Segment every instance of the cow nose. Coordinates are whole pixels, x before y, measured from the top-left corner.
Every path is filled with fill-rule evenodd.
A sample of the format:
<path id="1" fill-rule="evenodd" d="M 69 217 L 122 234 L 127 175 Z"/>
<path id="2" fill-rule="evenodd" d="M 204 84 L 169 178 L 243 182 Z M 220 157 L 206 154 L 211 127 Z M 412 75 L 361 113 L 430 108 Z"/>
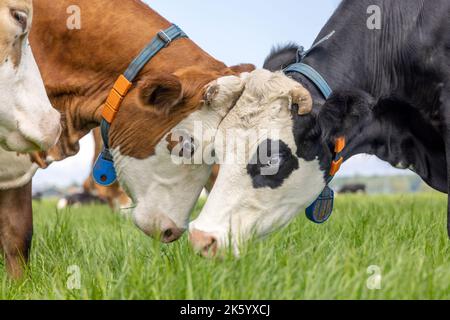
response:
<path id="1" fill-rule="evenodd" d="M 177 240 L 182 236 L 186 229 L 178 227 L 176 223 L 170 218 L 166 215 L 160 213 L 158 214 L 148 214 L 147 211 L 134 211 L 134 220 L 136 225 L 147 235 L 164 243 L 169 243 L 173 242 Z"/>
<path id="2" fill-rule="evenodd" d="M 190 241 L 195 251 L 208 258 L 215 257 L 218 252 L 218 242 L 216 238 L 211 234 L 201 231 L 197 230 L 193 230 L 190 234 Z"/>
<path id="3" fill-rule="evenodd" d="M 171 243 L 179 239 L 183 234 L 185 230 L 183 229 L 177 228 L 175 225 L 164 230 L 162 230 L 161 241 L 161 242 L 166 243 Z"/>
<path id="4" fill-rule="evenodd" d="M 154 228 L 153 232 L 153 237 L 159 238 L 161 242 L 166 243 L 171 243 L 179 239 L 184 233 L 185 229 L 179 228 L 174 221 L 165 215 L 164 215 L 159 217 L 159 228 Z"/>

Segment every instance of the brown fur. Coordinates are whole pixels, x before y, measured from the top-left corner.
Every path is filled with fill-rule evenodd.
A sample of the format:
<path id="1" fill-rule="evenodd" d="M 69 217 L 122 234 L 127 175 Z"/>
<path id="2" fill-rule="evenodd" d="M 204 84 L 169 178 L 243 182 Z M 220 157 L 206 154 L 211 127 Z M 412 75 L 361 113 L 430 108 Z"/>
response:
<path id="1" fill-rule="evenodd" d="M 31 182 L 27 186 L 17 189 L 0 191 L 0 242 L 3 253 L 6 259 L 6 266 L 9 273 L 13 278 L 17 279 L 22 276 L 24 264 L 28 261 L 31 244 L 33 229 L 31 197 Z"/>
<path id="2" fill-rule="evenodd" d="M 122 206 L 129 203 L 129 199 L 118 183 L 116 183 L 109 187 L 104 187 L 95 183 L 91 175 L 88 176 L 83 185 L 86 192 L 97 196 L 101 199 L 107 201 L 111 209 L 117 211 L 117 204 Z M 95 149 L 93 166 L 95 161 L 101 152 L 103 147 L 103 143 L 101 137 L 100 129 L 93 130 Z M 212 169 L 212 173 L 206 186 L 205 187 L 208 192 L 211 192 L 219 173 L 220 167 L 219 165 L 214 165 Z M 172 141 L 172 135 L 168 135 L 166 139 L 168 143 L 167 147 L 169 152 L 172 152 L 175 147 L 180 143 L 176 141 Z"/>
<path id="3" fill-rule="evenodd" d="M 50 155 L 58 161 L 75 154 L 79 151 L 78 141 L 100 122 L 102 105 L 115 80 L 146 45 L 160 30 L 168 27 L 170 23 L 147 6 L 139 1 L 123 0 L 60 0 L 56 2 L 48 0 L 34 0 L 35 16 L 34 25 L 31 35 L 31 43 L 52 102 L 64 115 L 64 132 L 56 148 L 50 151 Z M 168 131 L 191 113 L 201 106 L 200 102 L 205 85 L 221 76 L 238 73 L 240 68 L 232 70 L 210 56 L 189 39 L 181 39 L 174 42 L 155 56 L 140 74 L 134 86 L 123 102 L 121 109 L 111 128 L 110 140 L 112 147 L 120 147 L 123 154 L 141 159 L 152 155 L 155 146 Z M 155 88 L 164 84 L 169 86 L 168 92 L 172 95 L 174 86 L 182 85 L 182 98 L 175 106 L 157 98 L 154 105 L 143 103 L 141 97 Z M 69 5 L 77 5 L 81 8 L 82 30 L 68 30 L 66 26 L 67 15 L 66 10 Z M 148 83 L 152 83 L 154 87 L 149 89 Z M 178 102 L 171 97 L 170 102 Z"/>
<path id="4" fill-rule="evenodd" d="M 31 192 L 31 183 L 22 188 L 11 190 L 0 190 L 0 249 L 5 257 L 7 270 L 13 278 L 20 278 L 23 272 L 23 265 L 27 262 L 30 248 L 33 228 L 32 221 Z M 13 19 L 9 20 L 10 16 L 3 16 L 0 20 L 0 64 L 10 60 L 16 68 L 20 63 L 22 45 L 29 28 L 33 11 L 31 0 L 0 0 L 0 8 L 9 10 L 11 16 L 14 10 L 19 10 L 29 13 L 29 18 L 22 27 L 22 29 L 17 28 Z"/>
<path id="5" fill-rule="evenodd" d="M 62 160 L 79 152 L 79 140 L 101 122 L 102 105 L 118 76 L 125 71 L 128 65 L 159 31 L 168 27 L 170 23 L 142 2 L 135 0 L 34 0 L 34 16 L 30 39 L 33 50 L 53 106 L 61 112 L 63 132 L 57 145 L 46 154 L 34 155 L 45 159 L 48 154 L 55 160 Z M 210 56 L 189 39 L 181 39 L 174 42 L 155 57 L 140 74 L 133 88 L 126 98 L 111 128 L 110 141 L 112 147 L 120 147 L 122 154 L 141 159 L 152 155 L 155 145 L 177 124 L 194 111 L 200 108 L 205 85 L 221 76 L 240 73 L 241 67 L 230 69 Z M 25 262 L 28 255 L 28 244 L 31 234 L 31 187 L 3 192 L 5 205 L 1 206 L 0 217 L 1 241 L 6 254 L 8 267 L 13 276 L 20 276 L 21 272 L 19 256 L 23 255 Z M 156 72 L 176 78 L 182 88 L 182 98 L 178 101 L 169 94 L 168 99 L 177 104 L 154 99 L 148 104 L 138 98 L 147 92 L 150 79 L 154 85 L 167 83 L 161 75 L 159 84 L 155 77 Z M 67 8 L 75 4 L 81 8 L 81 30 L 71 30 L 67 29 Z"/>
<path id="6" fill-rule="evenodd" d="M 214 165 L 212 169 L 212 172 L 207 184 L 205 187 L 206 189 L 209 193 L 213 191 L 212 190 L 218 177 L 220 169 L 220 166 L 218 165 Z"/>
<path id="7" fill-rule="evenodd" d="M 153 108 L 157 112 L 163 115 L 168 115 L 173 107 L 180 103 L 183 98 L 183 88 L 181 83 L 176 76 L 172 75 L 159 74 L 147 78 L 141 81 L 138 85 L 140 88 L 140 102 L 143 106 L 147 106 Z"/>

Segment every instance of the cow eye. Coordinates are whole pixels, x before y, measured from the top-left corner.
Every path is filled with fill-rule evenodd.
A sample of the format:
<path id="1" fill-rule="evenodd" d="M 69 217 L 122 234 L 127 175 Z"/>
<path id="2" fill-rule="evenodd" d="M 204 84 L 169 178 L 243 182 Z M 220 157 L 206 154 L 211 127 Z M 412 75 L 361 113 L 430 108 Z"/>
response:
<path id="1" fill-rule="evenodd" d="M 179 153 L 179 156 L 187 159 L 191 159 L 194 155 L 196 151 L 196 147 L 194 138 L 189 138 L 181 137 L 180 139 L 180 143 L 181 149 Z"/>
<path id="2" fill-rule="evenodd" d="M 271 155 L 266 164 L 263 165 L 263 167 L 268 168 L 279 168 L 282 164 L 283 160 L 283 156 L 279 153 L 277 153 L 272 155 Z"/>
<path id="3" fill-rule="evenodd" d="M 27 30 L 28 22 L 28 16 L 26 12 L 18 10 L 12 9 L 10 12 L 12 17 L 15 21 L 18 25 L 19 24 L 22 29 L 23 33 L 24 32 Z"/>
<path id="4" fill-rule="evenodd" d="M 272 155 L 271 155 L 269 159 L 266 161 L 268 162 L 263 165 L 263 168 L 272 169 L 279 169 L 283 164 L 283 160 L 284 158 L 282 154 L 280 153 L 276 153 Z"/>

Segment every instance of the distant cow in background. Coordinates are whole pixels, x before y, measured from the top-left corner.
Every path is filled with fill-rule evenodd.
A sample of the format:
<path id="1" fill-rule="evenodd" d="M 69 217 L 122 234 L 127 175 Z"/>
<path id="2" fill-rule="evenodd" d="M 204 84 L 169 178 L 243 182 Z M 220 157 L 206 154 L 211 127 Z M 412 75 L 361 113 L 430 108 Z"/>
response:
<path id="1" fill-rule="evenodd" d="M 91 194 L 86 192 L 81 192 L 83 193 L 78 193 L 67 196 L 63 198 L 58 201 L 57 208 L 60 210 L 62 210 L 69 207 L 80 207 L 86 205 L 95 205 L 106 204 L 106 201 L 103 200 Z"/>
<path id="2" fill-rule="evenodd" d="M 363 184 L 346 184 L 348 185 L 344 185 L 339 191 L 340 194 L 348 194 L 367 193 L 367 186 Z"/>

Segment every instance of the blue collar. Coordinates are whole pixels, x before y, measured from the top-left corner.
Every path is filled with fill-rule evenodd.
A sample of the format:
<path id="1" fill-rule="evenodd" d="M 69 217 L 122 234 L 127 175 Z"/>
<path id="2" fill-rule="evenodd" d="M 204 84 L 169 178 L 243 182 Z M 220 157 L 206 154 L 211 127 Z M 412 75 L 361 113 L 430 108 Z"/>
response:
<path id="1" fill-rule="evenodd" d="M 310 53 L 319 46 L 319 45 L 328 40 L 336 33 L 333 31 L 313 45 L 310 49 L 303 53 L 303 48 L 299 49 L 297 58 L 297 62 L 289 66 L 283 70 L 286 74 L 295 72 L 301 74 L 315 84 L 325 98 L 328 99 L 331 95 L 333 91 L 325 79 L 312 67 L 302 62 L 308 55 Z"/>
<path id="2" fill-rule="evenodd" d="M 325 98 L 328 99 L 331 95 L 333 91 L 326 81 L 315 69 L 308 65 L 300 62 L 298 62 L 287 67 L 284 71 L 286 74 L 295 72 L 301 74 L 315 84 Z"/>
<path id="3" fill-rule="evenodd" d="M 308 219 L 317 224 L 325 223 L 332 215 L 334 204 L 334 191 L 329 186 L 330 183 L 339 169 L 343 161 L 342 152 L 345 147 L 346 141 L 344 137 L 342 137 L 336 140 L 334 155 L 334 160 L 332 161 L 330 173 L 328 175 L 327 183 L 324 189 L 317 199 L 308 207 L 306 208 L 305 212 Z M 299 49 L 297 62 L 289 66 L 283 70 L 285 74 L 294 73 L 298 73 L 304 76 L 312 82 L 326 99 L 330 97 L 333 91 L 330 86 L 320 73 L 310 66 L 302 62 L 310 52 L 311 52 L 319 45 L 333 36 L 335 32 L 335 30 L 319 41 L 309 50 L 303 53 L 303 48 Z"/>
<path id="4" fill-rule="evenodd" d="M 165 30 L 161 30 L 135 59 L 131 63 L 125 72 L 119 78 L 111 92 L 105 104 L 101 126 L 102 139 L 104 144 L 104 148 L 97 160 L 94 166 L 93 173 L 93 177 L 96 183 L 103 186 L 111 186 L 117 179 L 117 175 L 114 166 L 113 158 L 109 149 L 109 132 L 111 124 L 120 107 L 122 101 L 131 87 L 133 82 L 148 62 L 162 50 L 171 44 L 175 40 L 188 37 L 179 27 L 174 24 Z"/>

